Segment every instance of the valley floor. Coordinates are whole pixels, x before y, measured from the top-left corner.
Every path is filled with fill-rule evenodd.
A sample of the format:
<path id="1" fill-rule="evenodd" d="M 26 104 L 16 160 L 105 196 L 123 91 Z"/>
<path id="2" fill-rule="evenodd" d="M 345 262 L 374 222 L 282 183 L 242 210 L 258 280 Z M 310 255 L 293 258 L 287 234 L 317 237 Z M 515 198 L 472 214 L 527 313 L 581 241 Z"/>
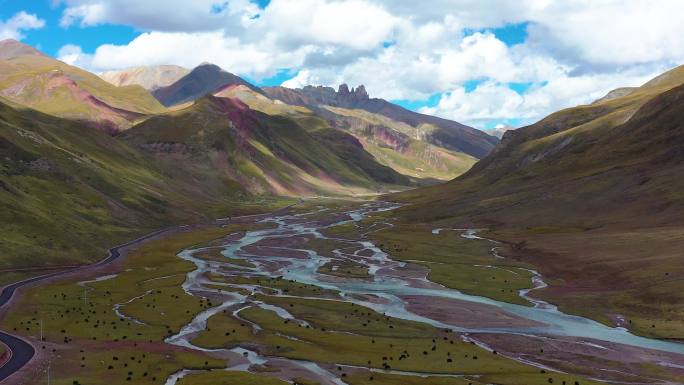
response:
<path id="1" fill-rule="evenodd" d="M 8 384 L 37 384 L 45 381 L 48 362 L 54 384 L 122 383 L 180 385 L 285 384 L 420 384 L 443 385 L 488 384 L 572 384 L 625 383 L 681 383 L 684 379 L 684 344 L 645 338 L 562 312 L 535 296 L 547 283 L 531 264 L 513 256 L 508 246 L 482 238 L 483 231 L 402 224 L 395 217 L 393 204 L 379 202 L 311 201 L 282 212 L 220 221 L 215 224 L 182 229 L 129 250 L 124 260 L 24 289 L 1 314 L 0 328 L 26 338 L 38 350 L 35 360 L 8 380 Z"/>
<path id="2" fill-rule="evenodd" d="M 636 334 L 652 338 L 684 340 L 684 294 L 681 277 L 684 272 L 681 250 L 684 250 L 684 228 L 673 227 L 611 228 L 590 230 L 559 228 L 544 228 L 521 231 L 498 231 L 490 235 L 519 245 L 523 248 L 509 248 L 507 256 L 539 266 L 551 284 L 549 288 L 538 294 L 543 298 L 559 305 L 562 310 L 594 319 L 607 325 L 625 328 Z"/>

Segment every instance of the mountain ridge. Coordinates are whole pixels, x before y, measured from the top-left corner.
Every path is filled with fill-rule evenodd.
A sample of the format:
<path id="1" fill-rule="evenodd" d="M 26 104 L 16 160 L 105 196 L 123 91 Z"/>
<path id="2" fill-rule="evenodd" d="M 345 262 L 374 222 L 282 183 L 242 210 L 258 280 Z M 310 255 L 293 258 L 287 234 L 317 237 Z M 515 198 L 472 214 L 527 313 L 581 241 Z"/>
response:
<path id="1" fill-rule="evenodd" d="M 371 182 L 407 184 L 409 180 L 388 168 L 383 168 L 365 153 L 361 145 L 342 133 L 326 126 L 322 120 L 315 126 L 311 123 L 307 129 L 288 117 L 270 115 L 254 110 L 238 99 L 207 95 L 197 100 L 191 106 L 163 115 L 153 117 L 121 134 L 122 138 L 137 147 L 158 152 L 156 148 L 161 143 L 163 147 L 182 148 L 189 155 L 186 160 L 196 160 L 203 165 L 211 164 L 217 171 L 236 179 L 239 183 L 255 193 L 273 193 L 283 195 L 310 194 L 325 191 L 330 195 L 336 189 L 345 190 L 344 185 L 373 186 Z M 340 146 L 357 154 L 353 157 L 343 157 L 334 149 Z M 332 134 L 335 140 L 325 139 Z M 319 184 L 316 177 L 325 182 Z M 245 179 L 241 173 L 250 177 Z"/>
<path id="2" fill-rule="evenodd" d="M 235 84 L 239 84 L 248 87 L 256 92 L 263 92 L 259 88 L 246 81 L 238 76 L 224 70 L 215 64 L 206 63 L 198 66 L 193 69 L 187 74 L 171 84 L 154 90 L 152 94 L 160 103 L 168 107 L 196 100 L 208 94 L 211 94 L 228 85 Z"/>
<path id="3" fill-rule="evenodd" d="M 324 106 L 342 107 L 350 109 L 362 109 L 369 112 L 378 114 L 409 125 L 417 130 L 416 138 L 422 137 L 433 144 L 480 158 L 484 156 L 492 150 L 498 142 L 498 139 L 483 132 L 459 123 L 445 119 L 412 111 L 378 98 L 370 98 L 363 85 L 351 89 L 345 84 L 341 84 L 337 92 L 332 87 L 314 86 L 307 86 L 301 89 L 291 89 L 283 87 L 264 87 L 263 89 L 266 94 L 285 103 L 304 106 L 317 110 Z"/>
<path id="4" fill-rule="evenodd" d="M 133 85 L 118 87 L 110 84 L 96 75 L 82 69 L 67 64 L 47 56 L 27 45 L 15 41 L 7 51 L 0 47 L 0 56 L 12 56 L 0 61 L 0 95 L 18 104 L 56 116 L 85 122 L 93 127 L 112 133 L 129 127 L 146 116 L 162 112 L 166 109 L 141 86 Z"/>
<path id="5" fill-rule="evenodd" d="M 681 117 L 684 106 L 684 66 L 680 66 L 652 80 L 623 96 L 558 111 L 529 126 L 505 133 L 500 146 L 461 176 L 442 186 L 424 188 L 394 195 L 394 199 L 407 203 L 400 214 L 408 222 L 427 222 L 440 227 L 487 227 L 489 236 L 502 242 L 500 254 L 530 263 L 547 278 L 551 286 L 537 294 L 565 311 L 590 317 L 608 324 L 626 327 L 639 334 L 663 338 L 680 338 L 683 315 L 679 306 L 684 300 L 684 294 L 659 295 L 665 292 L 674 293 L 660 277 L 683 275 L 680 250 L 684 242 L 684 179 L 684 128 Z M 629 325 L 617 324 L 619 316 L 630 321 Z"/>

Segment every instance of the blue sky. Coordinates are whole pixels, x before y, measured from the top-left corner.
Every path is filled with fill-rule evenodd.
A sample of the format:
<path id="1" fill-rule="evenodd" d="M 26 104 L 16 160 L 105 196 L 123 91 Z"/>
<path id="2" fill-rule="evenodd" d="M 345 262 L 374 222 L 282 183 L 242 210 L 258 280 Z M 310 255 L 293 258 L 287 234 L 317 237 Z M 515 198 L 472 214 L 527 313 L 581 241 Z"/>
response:
<path id="1" fill-rule="evenodd" d="M 25 32 L 24 42 L 38 48 L 45 53 L 53 56 L 57 56 L 59 49 L 66 44 L 75 44 L 81 46 L 84 50 L 93 51 L 99 46 L 106 43 L 123 44 L 128 43 L 140 33 L 130 26 L 116 25 L 105 25 L 88 28 L 63 28 L 58 25 L 65 5 L 61 4 L 53 6 L 51 0 L 0 0 L 0 20 L 5 20 L 22 11 L 35 15 L 47 22 L 44 28 Z"/>
<path id="2" fill-rule="evenodd" d="M 208 60 L 259 85 L 301 86 L 308 84 L 335 86 L 343 81 L 351 86 L 364 84 L 372 96 L 383 97 L 410 109 L 464 122 L 482 129 L 528 124 L 559 108 L 586 103 L 619 86 L 634 86 L 684 60 L 684 44 L 667 36 L 681 36 L 684 28 L 672 15 L 682 14 L 684 2 L 664 0 L 649 8 L 638 1 L 626 1 L 621 7 L 610 1 L 597 0 L 601 6 L 590 9 L 573 2 L 543 5 L 501 0 L 494 6 L 481 5 L 464 0 L 437 0 L 428 8 L 409 0 L 256 0 L 176 0 L 172 8 L 163 0 L 0 0 L 0 37 L 14 36 L 50 55 L 93 71 L 118 69 L 134 65 L 175 64 L 191 67 Z M 22 11 L 44 21 L 43 28 L 23 28 L 12 21 Z"/>

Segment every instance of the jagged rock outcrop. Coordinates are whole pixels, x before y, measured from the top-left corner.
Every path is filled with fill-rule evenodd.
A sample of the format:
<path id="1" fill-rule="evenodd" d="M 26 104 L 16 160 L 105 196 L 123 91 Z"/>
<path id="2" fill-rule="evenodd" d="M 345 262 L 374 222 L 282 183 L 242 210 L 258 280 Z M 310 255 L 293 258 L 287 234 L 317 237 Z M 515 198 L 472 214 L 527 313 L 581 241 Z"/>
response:
<path id="1" fill-rule="evenodd" d="M 451 150 L 465 153 L 481 159 L 487 154 L 498 144 L 498 139 L 481 131 L 454 121 L 411 111 L 382 99 L 376 98 L 371 98 L 363 85 L 351 89 L 347 84 L 341 84 L 336 92 L 333 87 L 319 86 L 306 86 L 300 89 L 293 89 L 282 87 L 266 87 L 262 89 L 271 98 L 280 100 L 288 104 L 304 106 L 318 112 L 329 120 L 336 118 L 321 106 L 328 106 L 352 109 L 359 109 L 384 116 L 413 127 L 422 140 Z"/>

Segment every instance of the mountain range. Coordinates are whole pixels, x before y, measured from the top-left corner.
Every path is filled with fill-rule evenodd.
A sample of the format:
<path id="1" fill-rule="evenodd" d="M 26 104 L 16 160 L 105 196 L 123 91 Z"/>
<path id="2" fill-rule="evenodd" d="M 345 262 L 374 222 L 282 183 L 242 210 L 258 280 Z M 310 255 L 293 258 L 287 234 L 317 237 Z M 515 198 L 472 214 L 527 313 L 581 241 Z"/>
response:
<path id="1" fill-rule="evenodd" d="M 211 94 L 240 99 L 254 109 L 267 108 L 267 114 L 314 115 L 326 121 L 329 126 L 342 130 L 356 137 L 363 146 L 376 160 L 398 172 L 413 178 L 428 180 L 447 180 L 467 170 L 478 159 L 493 149 L 498 139 L 473 128 L 451 121 L 410 111 L 382 99 L 370 98 L 362 85 L 351 91 L 347 85 L 341 85 L 338 92 L 329 87 L 308 87 L 298 90 L 281 87 L 257 87 L 237 76 L 228 72 L 213 64 L 202 64 L 167 86 L 155 88 L 128 74 L 138 73 L 139 69 L 133 69 L 107 73 L 107 78 L 126 77 L 148 88 L 162 104 L 172 109 L 183 108 L 204 95 Z M 305 107 L 300 109 L 284 108 L 274 108 L 276 101 L 288 106 Z M 163 68 L 153 67 L 147 71 L 154 73 L 163 73 Z M 242 86 L 234 91 L 226 91 L 229 86 Z"/>
<path id="2" fill-rule="evenodd" d="M 479 158 L 489 153 L 499 141 L 481 131 L 456 122 L 433 116 L 417 113 L 406 109 L 378 98 L 370 98 L 363 85 L 350 90 L 347 84 L 342 84 L 336 93 L 333 88 L 308 86 L 301 89 L 291 89 L 283 87 L 268 87 L 264 89 L 267 95 L 289 104 L 304 106 L 316 110 L 320 110 L 334 121 L 339 121 L 338 125 L 352 127 L 364 119 L 352 115 L 348 110 L 361 110 L 387 118 L 395 125 L 403 124 L 404 133 L 415 139 L 422 140 L 455 151 L 461 152 Z"/>
<path id="3" fill-rule="evenodd" d="M 13 102 L 48 114 L 83 122 L 98 129 L 112 133 L 128 128 L 150 115 L 163 113 L 166 109 L 140 85 L 131 85 L 123 87 L 117 87 L 103 80 L 99 76 L 49 57 L 32 48 L 11 39 L 0 42 L 0 68 L 0 96 Z"/>
<path id="4" fill-rule="evenodd" d="M 97 75 L 61 62 L 13 40 L 0 41 L 0 201 L 3 229 L 1 267 L 47 265 L 83 263 L 112 243 L 171 223 L 194 222 L 243 211 L 249 205 L 268 207 L 268 200 L 306 196 L 359 196 L 405 190 L 387 197 L 405 203 L 396 213 L 407 224 L 425 224 L 430 227 L 481 228 L 504 245 L 499 252 L 540 270 L 551 286 L 539 295 L 565 310 L 614 325 L 617 319 L 630 319 L 639 333 L 668 338 L 668 325 L 679 325 L 673 318 L 684 319 L 675 278 L 684 274 L 680 251 L 684 246 L 684 157 L 681 113 L 684 109 L 684 67 L 675 68 L 638 87 L 619 88 L 592 103 L 558 111 L 527 127 L 503 131 L 501 140 L 459 123 L 410 111 L 382 99 L 371 98 L 365 88 L 307 86 L 300 89 L 257 86 L 210 63 L 189 70 L 173 66 L 136 68 Z"/>
<path id="5" fill-rule="evenodd" d="M 239 211 L 248 204 L 279 196 L 344 195 L 374 194 L 450 179 L 468 169 L 478 159 L 474 156 L 492 149 L 497 140 L 459 123 L 439 120 L 444 127 L 431 126 L 430 117 L 413 113 L 383 100 L 366 98 L 370 107 L 343 108 L 338 106 L 289 104 L 273 96 L 275 89 L 264 90 L 214 65 L 205 63 L 190 71 L 170 65 L 96 74 L 65 64 L 15 40 L 0 41 L 0 155 L 3 159 L 0 177 L 3 232 L 1 265 L 5 267 L 37 265 L 43 256 L 50 256 L 48 264 L 64 264 L 87 261 L 115 239 L 122 239 L 165 224 L 200 220 Z M 428 133 L 442 130 L 445 138 L 459 138 L 442 145 Z M 376 105 L 383 105 L 384 111 L 372 111 Z"/>

